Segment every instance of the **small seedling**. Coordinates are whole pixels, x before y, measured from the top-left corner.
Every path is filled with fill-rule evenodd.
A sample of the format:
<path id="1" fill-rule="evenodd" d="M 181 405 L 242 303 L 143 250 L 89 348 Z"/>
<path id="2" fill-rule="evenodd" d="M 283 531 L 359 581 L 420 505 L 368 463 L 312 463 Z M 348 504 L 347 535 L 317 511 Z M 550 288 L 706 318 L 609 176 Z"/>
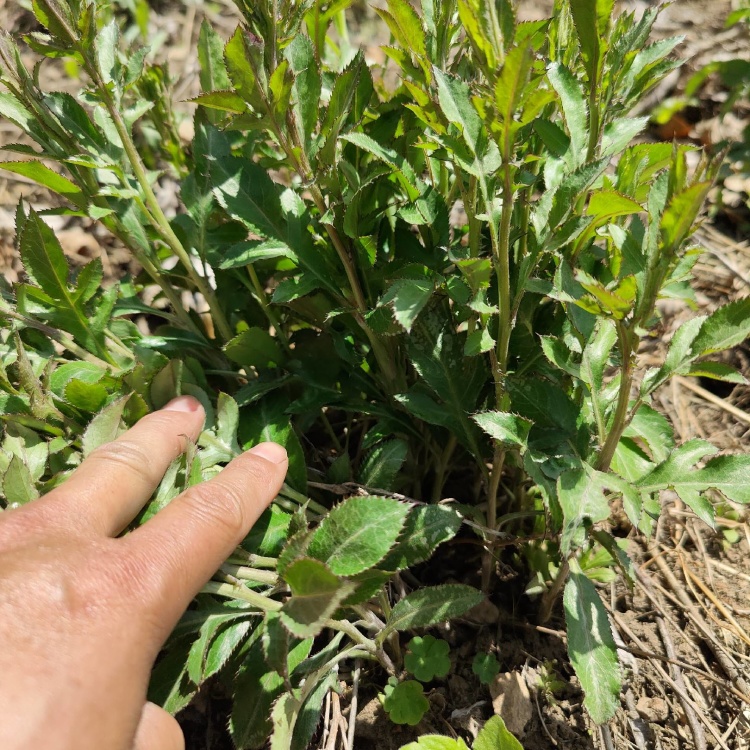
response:
<path id="1" fill-rule="evenodd" d="M 388 683 L 385 687 L 384 695 L 380 697 L 383 706 L 390 719 L 396 724 L 403 724 L 414 726 L 418 724 L 429 709 L 430 703 L 424 695 L 423 686 L 415 680 L 408 680 L 400 683 L 394 678 L 390 678 Z"/>
<path id="2" fill-rule="evenodd" d="M 449 655 L 450 646 L 445 640 L 437 639 L 430 635 L 424 637 L 416 636 L 408 643 L 408 650 L 405 656 L 404 663 L 407 670 L 423 683 L 429 682 L 437 677 L 441 678 L 447 676 L 451 665 Z"/>
<path id="3" fill-rule="evenodd" d="M 483 684 L 488 684 L 492 682 L 500 670 L 500 665 L 498 661 L 492 654 L 486 653 L 477 653 L 472 664 L 472 670 Z"/>

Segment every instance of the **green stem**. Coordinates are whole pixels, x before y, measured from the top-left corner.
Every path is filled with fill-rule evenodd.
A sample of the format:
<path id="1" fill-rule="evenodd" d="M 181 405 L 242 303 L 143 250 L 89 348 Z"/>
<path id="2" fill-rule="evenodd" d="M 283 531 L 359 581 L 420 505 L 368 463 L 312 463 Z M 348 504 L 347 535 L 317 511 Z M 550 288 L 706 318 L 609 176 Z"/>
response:
<path id="1" fill-rule="evenodd" d="M 539 624 L 544 624 L 549 621 L 554 606 L 567 580 L 569 573 L 569 561 L 564 559 L 552 584 L 548 590 L 542 595 L 538 617 Z"/>
<path id="2" fill-rule="evenodd" d="M 214 581 L 208 581 L 201 590 L 201 593 L 206 593 L 221 596 L 246 602 L 251 604 L 264 612 L 277 612 L 283 608 L 282 603 L 251 590 L 244 587 L 229 583 Z"/>
<path id="3" fill-rule="evenodd" d="M 205 278 L 199 275 L 193 265 L 192 260 L 173 230 L 161 208 L 149 182 L 145 167 L 133 142 L 127 127 L 109 89 L 102 79 L 98 69 L 90 60 L 87 51 L 79 50 L 86 62 L 87 71 L 97 85 L 123 145 L 135 177 L 142 191 L 149 210 L 148 216 L 152 224 L 167 245 L 185 267 L 188 274 L 198 290 L 204 297 L 209 305 L 213 319 L 216 323 L 220 334 L 225 340 L 231 339 L 233 334 L 213 291 Z"/>
<path id="4" fill-rule="evenodd" d="M 224 573 L 233 577 L 239 580 L 243 580 L 275 586 L 279 581 L 279 577 L 274 571 L 266 570 L 260 570 L 244 565 L 238 565 L 227 562 L 219 569 Z"/>
<path id="5" fill-rule="evenodd" d="M 622 366 L 617 403 L 613 420 L 609 432 L 599 455 L 596 468 L 601 471 L 608 470 L 621 437 L 628 424 L 628 409 L 633 378 L 633 351 L 627 327 L 622 321 L 616 321 L 618 340 L 622 358 Z"/>
<path id="6" fill-rule="evenodd" d="M 442 496 L 443 487 L 445 480 L 445 476 L 448 465 L 457 445 L 457 440 L 455 435 L 451 434 L 447 442 L 443 451 L 439 457 L 437 464 L 432 494 L 432 503 L 438 503 Z"/>
<path id="7" fill-rule="evenodd" d="M 79 359 L 95 364 L 106 369 L 110 369 L 117 366 L 114 361 L 107 361 L 100 358 L 79 346 L 73 339 L 63 332 L 14 311 L 6 304 L 4 300 L 0 300 L 0 315 L 16 320 L 26 326 L 39 331 L 58 343 Z"/>
<path id="8" fill-rule="evenodd" d="M 256 298 L 262 309 L 268 321 L 275 331 L 280 342 L 287 353 L 291 351 L 288 339 L 268 300 L 266 293 L 252 264 L 246 266 L 248 276 L 251 282 Z"/>

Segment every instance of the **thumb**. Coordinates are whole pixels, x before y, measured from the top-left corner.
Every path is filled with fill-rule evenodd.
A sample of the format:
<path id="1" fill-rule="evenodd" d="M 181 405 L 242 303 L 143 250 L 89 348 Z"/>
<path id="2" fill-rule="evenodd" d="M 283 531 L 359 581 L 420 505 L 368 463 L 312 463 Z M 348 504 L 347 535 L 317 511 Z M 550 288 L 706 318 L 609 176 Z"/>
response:
<path id="1" fill-rule="evenodd" d="M 162 708 L 150 702 L 146 702 L 143 707 L 134 742 L 134 750 L 185 750 L 185 742 L 183 732 L 175 718 Z"/>

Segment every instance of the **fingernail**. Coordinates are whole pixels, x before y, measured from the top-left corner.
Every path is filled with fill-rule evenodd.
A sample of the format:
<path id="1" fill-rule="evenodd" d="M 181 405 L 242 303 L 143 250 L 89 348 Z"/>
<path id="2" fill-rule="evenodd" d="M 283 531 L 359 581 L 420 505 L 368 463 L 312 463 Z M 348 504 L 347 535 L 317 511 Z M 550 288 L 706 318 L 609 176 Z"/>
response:
<path id="1" fill-rule="evenodd" d="M 174 399 L 164 406 L 162 410 L 169 411 L 194 413 L 201 409 L 201 405 L 198 400 L 190 396 L 181 396 Z"/>
<path id="2" fill-rule="evenodd" d="M 287 451 L 280 445 L 273 442 L 265 442 L 255 446 L 247 452 L 251 454 L 262 458 L 272 463 L 279 464 L 287 461 Z"/>

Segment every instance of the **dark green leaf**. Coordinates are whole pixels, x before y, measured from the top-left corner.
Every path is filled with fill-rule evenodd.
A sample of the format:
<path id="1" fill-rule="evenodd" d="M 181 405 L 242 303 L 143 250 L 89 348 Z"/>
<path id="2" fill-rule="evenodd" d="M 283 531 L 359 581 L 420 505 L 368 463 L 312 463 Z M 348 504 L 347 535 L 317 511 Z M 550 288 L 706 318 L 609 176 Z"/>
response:
<path id="1" fill-rule="evenodd" d="M 447 584 L 439 586 L 422 588 L 415 591 L 399 601 L 393 608 L 382 635 L 393 630 L 406 630 L 419 627 L 428 627 L 464 614 L 483 600 L 483 594 L 472 587 L 460 584 Z"/>

